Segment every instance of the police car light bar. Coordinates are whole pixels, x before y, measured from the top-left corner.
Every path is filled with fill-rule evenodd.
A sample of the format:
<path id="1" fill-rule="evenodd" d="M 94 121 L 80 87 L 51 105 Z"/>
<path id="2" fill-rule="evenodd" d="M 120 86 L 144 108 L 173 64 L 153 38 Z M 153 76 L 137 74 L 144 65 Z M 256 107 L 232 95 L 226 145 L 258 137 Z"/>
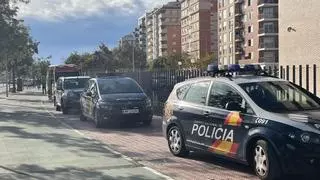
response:
<path id="1" fill-rule="evenodd" d="M 236 75 L 262 75 L 267 76 L 267 72 L 263 71 L 260 65 L 249 64 L 241 65 L 237 64 L 223 65 L 219 65 L 209 64 L 207 68 L 207 72 L 209 73 L 213 76 L 223 76 L 230 77 Z"/>

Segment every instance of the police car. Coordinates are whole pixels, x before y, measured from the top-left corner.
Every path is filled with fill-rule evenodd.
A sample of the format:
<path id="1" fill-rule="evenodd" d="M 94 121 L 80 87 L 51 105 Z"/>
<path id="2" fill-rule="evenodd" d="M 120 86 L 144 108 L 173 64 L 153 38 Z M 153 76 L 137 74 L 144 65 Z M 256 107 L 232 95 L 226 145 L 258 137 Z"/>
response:
<path id="1" fill-rule="evenodd" d="M 150 125 L 152 121 L 152 107 L 150 98 L 147 96 L 137 82 L 132 79 L 128 77 L 108 76 L 99 77 L 90 79 L 87 87 L 81 96 L 80 101 L 81 112 L 80 115 L 80 120 L 93 119 L 97 128 L 117 123 L 141 122 L 145 125 Z"/>
<path id="2" fill-rule="evenodd" d="M 176 156 L 186 156 L 190 151 L 201 150 L 208 151 L 252 166 L 257 176 L 262 179 L 275 179 L 289 173 L 308 172 L 313 173 L 319 167 L 320 153 L 320 99 L 304 89 L 290 82 L 274 77 L 269 76 L 254 65 L 246 65 L 242 68 L 238 65 L 230 65 L 225 69 L 212 65 L 208 69 L 214 75 L 207 77 L 195 78 L 176 84 L 165 105 L 163 120 L 163 133 L 167 140 L 171 153 Z"/>

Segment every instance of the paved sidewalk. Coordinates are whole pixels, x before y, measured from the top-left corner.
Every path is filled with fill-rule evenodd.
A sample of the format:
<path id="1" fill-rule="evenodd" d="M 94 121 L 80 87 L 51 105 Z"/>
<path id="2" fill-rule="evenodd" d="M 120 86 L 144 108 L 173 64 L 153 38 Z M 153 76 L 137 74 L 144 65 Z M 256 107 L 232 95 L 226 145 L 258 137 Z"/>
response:
<path id="1" fill-rule="evenodd" d="M 11 95 L 7 98 L 0 94 L 0 179 L 37 179 L 41 180 L 52 179 L 145 179 L 163 179 L 165 178 L 139 164 L 116 153 L 99 141 L 89 139 L 71 129 L 56 119 L 46 111 L 41 104 L 44 97 L 40 92 L 30 93 L 32 92 L 23 92 L 15 95 Z"/>

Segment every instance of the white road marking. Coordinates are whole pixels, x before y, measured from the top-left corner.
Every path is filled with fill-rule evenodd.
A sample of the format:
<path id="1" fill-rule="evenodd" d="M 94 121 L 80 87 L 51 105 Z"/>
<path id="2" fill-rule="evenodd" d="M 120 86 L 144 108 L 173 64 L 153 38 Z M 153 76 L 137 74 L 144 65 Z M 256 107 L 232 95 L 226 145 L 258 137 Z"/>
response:
<path id="1" fill-rule="evenodd" d="M 137 162 L 131 158 L 127 156 L 122 154 L 119 152 L 112 149 L 107 145 L 104 143 L 106 149 L 112 153 L 116 155 L 118 155 L 124 159 L 135 164 L 138 164 L 142 166 L 142 168 L 143 168 L 165 179 L 170 180 L 174 180 L 174 179 L 153 169 L 145 166 Z M 41 105 L 50 116 L 57 120 L 63 125 L 71 130 L 84 137 L 90 140 L 94 140 L 94 139 L 75 129 L 71 126 L 67 124 L 59 119 L 45 107 L 43 100 L 41 104 Z"/>

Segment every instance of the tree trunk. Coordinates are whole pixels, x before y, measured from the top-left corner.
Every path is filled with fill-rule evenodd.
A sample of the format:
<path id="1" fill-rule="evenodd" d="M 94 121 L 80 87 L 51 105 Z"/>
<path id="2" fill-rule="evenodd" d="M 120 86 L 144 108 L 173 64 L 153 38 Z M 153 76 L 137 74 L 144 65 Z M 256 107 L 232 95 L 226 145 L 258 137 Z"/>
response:
<path id="1" fill-rule="evenodd" d="M 13 85 L 12 92 L 15 93 L 16 93 L 16 68 L 15 63 L 12 68 L 12 81 Z"/>

